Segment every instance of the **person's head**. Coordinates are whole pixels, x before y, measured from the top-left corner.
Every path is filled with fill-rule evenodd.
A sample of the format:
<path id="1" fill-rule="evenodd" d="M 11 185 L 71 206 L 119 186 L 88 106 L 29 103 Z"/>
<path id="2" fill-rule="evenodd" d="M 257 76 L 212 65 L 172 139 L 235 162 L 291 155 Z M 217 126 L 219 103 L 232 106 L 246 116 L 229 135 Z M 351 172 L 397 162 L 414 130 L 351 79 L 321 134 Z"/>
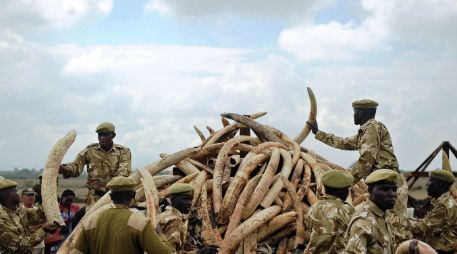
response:
<path id="1" fill-rule="evenodd" d="M 109 182 L 107 183 L 106 188 L 111 190 L 110 196 L 114 204 L 124 205 L 129 206 L 131 206 L 132 202 L 132 201 L 135 197 L 135 192 L 134 187 L 138 184 L 133 180 L 127 177 L 121 176 L 119 176 L 114 178 Z"/>
<path id="2" fill-rule="evenodd" d="M 372 100 L 368 99 L 364 99 L 362 100 L 358 100 L 353 102 L 352 104 L 354 111 L 354 124 L 357 125 L 362 125 L 368 121 L 369 120 L 375 117 L 376 111 L 376 109 L 378 105 L 378 103 Z"/>
<path id="3" fill-rule="evenodd" d="M 20 198 L 18 194 L 17 193 L 17 183 L 8 179 L 1 179 L 0 182 L 0 204 L 12 210 L 16 210 L 17 206 L 20 202 Z"/>
<path id="4" fill-rule="evenodd" d="M 430 246 L 427 243 L 413 239 L 414 240 L 408 240 L 401 243 L 398 247 L 395 252 L 395 254 L 437 254 L 437 252 Z"/>
<path id="5" fill-rule="evenodd" d="M 192 185 L 184 183 L 176 183 L 171 186 L 168 193 L 171 201 L 171 205 L 182 213 L 185 214 L 189 213 L 190 210 L 192 205 L 193 195 L 194 190 Z"/>
<path id="6" fill-rule="evenodd" d="M 349 188 L 352 184 L 354 180 L 353 176 L 349 171 L 337 170 L 329 170 L 322 176 L 321 181 L 325 188 L 325 192 L 330 195 L 335 196 L 343 200 L 346 200 L 349 193 Z"/>
<path id="7" fill-rule="evenodd" d="M 73 202 L 73 201 L 75 197 L 75 192 L 73 190 L 67 189 L 63 191 L 61 195 L 61 198 L 60 202 L 63 206 L 70 207 Z"/>
<path id="8" fill-rule="evenodd" d="M 116 135 L 115 131 L 115 127 L 112 123 L 106 122 L 104 122 L 97 126 L 96 131 L 98 135 L 98 139 L 100 146 L 103 150 L 110 150 L 113 145 L 113 140 Z"/>
<path id="9" fill-rule="evenodd" d="M 398 173 L 392 170 L 388 169 L 380 169 L 373 172 L 367 177 L 365 181 L 368 186 L 369 198 L 372 202 L 376 204 L 381 210 L 385 211 L 394 207 L 396 199 L 397 186 L 397 182 L 399 175 Z"/>
<path id="10" fill-rule="evenodd" d="M 35 191 L 31 188 L 27 188 L 23 190 L 21 194 L 21 201 L 26 208 L 32 208 L 34 204 L 36 199 L 36 195 Z"/>
<path id="11" fill-rule="evenodd" d="M 435 170 L 430 172 L 430 177 L 429 181 L 427 185 L 427 189 L 428 195 L 434 198 L 436 198 L 449 191 L 450 188 L 455 181 L 455 177 L 454 176 L 451 172 L 444 170 Z"/>

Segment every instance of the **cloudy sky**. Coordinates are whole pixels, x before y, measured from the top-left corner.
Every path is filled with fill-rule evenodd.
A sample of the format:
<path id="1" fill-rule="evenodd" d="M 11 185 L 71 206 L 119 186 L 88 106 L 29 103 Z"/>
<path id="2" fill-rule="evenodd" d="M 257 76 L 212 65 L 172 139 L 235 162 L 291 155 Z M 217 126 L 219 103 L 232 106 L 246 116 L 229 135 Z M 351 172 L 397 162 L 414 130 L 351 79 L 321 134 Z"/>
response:
<path id="1" fill-rule="evenodd" d="M 77 140 L 66 155 L 65 161 L 69 161 L 88 144 L 96 141 L 95 126 L 104 120 L 115 123 L 118 135 L 114 141 L 132 148 L 133 167 L 140 167 L 157 159 L 160 152 L 171 153 L 200 143 L 191 126 L 221 128 L 219 113 L 232 112 L 247 114 L 260 111 L 269 113 L 259 121 L 278 127 L 293 138 L 304 125 L 309 109 L 306 86 L 312 87 L 318 100 L 318 121 L 321 129 L 343 136 L 354 135 L 358 127 L 353 125 L 351 102 L 356 99 L 371 98 L 380 102 L 377 118 L 389 128 L 401 169 L 414 170 L 442 140 L 449 140 L 457 146 L 457 2 L 453 0 L 320 0 L 283 0 L 279 1 L 241 0 L 224 1 L 220 0 L 1 0 L 0 16 L 0 169 L 43 167 L 50 149 L 56 140 L 72 129 L 78 132 Z M 319 143 L 311 135 L 303 144 L 342 166 L 347 166 L 358 157 L 356 152 L 334 150 Z"/>

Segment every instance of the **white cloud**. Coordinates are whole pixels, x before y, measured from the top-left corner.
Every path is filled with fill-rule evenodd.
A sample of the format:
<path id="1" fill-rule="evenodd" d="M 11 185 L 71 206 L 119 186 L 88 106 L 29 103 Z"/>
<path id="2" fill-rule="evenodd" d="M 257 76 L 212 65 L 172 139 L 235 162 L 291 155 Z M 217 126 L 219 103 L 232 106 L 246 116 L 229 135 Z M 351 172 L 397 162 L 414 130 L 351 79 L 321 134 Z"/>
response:
<path id="1" fill-rule="evenodd" d="M 188 0 L 184 1 L 176 0 L 150 0 L 145 6 L 145 11 L 156 11 L 165 15 L 170 14 L 196 17 L 207 16 L 212 16 L 221 14 L 232 14 L 246 16 L 252 16 L 263 17 L 267 16 L 274 17 L 284 17 L 288 18 L 293 17 L 302 17 L 311 11 L 322 6 L 328 5 L 330 3 L 335 1 L 331 0 L 319 1 L 311 0 L 309 1 L 297 0 L 270 1 L 267 3 L 261 0 L 235 0 L 231 1 L 217 0 L 213 0 L 209 1 L 205 0 Z"/>
<path id="2" fill-rule="evenodd" d="M 385 1 L 361 0 L 362 7 L 367 13 L 366 17 L 356 17 L 347 23 L 332 21 L 322 24 L 315 24 L 309 23 L 288 28 L 281 32 L 278 41 L 281 48 L 297 56 L 300 60 L 307 62 L 315 60 L 332 61 L 342 61 L 353 60 L 364 55 L 383 50 L 394 48 L 396 43 L 405 44 L 410 48 L 419 47 L 427 47 L 431 50 L 438 50 L 442 51 L 455 50 L 455 45 L 457 41 L 457 33 L 451 32 L 457 21 L 457 3 L 452 0 L 430 0 L 418 1 L 414 0 L 398 1 L 391 0 Z M 356 20 L 362 18 L 361 22 Z"/>
<path id="3" fill-rule="evenodd" d="M 72 26 L 83 19 L 92 18 L 100 16 L 104 16 L 110 13 L 113 5 L 112 0 L 34 0 L 30 1 L 24 0 L 4 0 L 0 9 L 0 28 L 16 32 L 20 30 L 24 32 L 45 27 L 60 29 Z"/>

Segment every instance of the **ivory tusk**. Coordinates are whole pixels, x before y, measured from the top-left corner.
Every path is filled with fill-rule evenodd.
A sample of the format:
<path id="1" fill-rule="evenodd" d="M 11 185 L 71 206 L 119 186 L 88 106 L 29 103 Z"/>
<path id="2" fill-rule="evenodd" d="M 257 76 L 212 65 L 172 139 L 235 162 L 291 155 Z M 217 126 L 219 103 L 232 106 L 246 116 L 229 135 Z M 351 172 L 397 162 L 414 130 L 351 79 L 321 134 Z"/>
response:
<path id="1" fill-rule="evenodd" d="M 308 118 L 309 123 L 310 122 L 314 122 L 316 121 L 317 109 L 317 104 L 315 96 L 311 88 L 307 86 L 307 90 L 310 101 L 310 110 Z M 295 143 L 301 144 L 306 138 L 309 134 L 311 129 L 310 128 L 306 122 L 305 125 L 299 134 L 294 139 Z"/>

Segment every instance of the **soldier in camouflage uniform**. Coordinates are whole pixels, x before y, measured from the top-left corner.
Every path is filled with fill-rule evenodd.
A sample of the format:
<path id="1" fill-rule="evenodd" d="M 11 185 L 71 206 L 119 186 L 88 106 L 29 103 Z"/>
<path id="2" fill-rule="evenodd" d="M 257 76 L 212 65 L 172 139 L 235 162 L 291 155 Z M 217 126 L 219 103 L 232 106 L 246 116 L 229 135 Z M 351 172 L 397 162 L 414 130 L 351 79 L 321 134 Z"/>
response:
<path id="1" fill-rule="evenodd" d="M 193 189 L 192 185 L 183 183 L 176 183 L 171 186 L 168 194 L 169 194 L 171 206 L 167 206 L 164 211 L 157 216 L 158 225 L 172 247 L 174 253 L 191 253 L 208 254 L 217 253 L 217 246 L 203 246 L 200 237 L 201 222 L 195 221 L 189 224 L 189 217 L 192 216 L 191 210 L 194 189 Z"/>
<path id="2" fill-rule="evenodd" d="M 114 125 L 105 121 L 99 125 L 96 129 L 98 136 L 99 143 L 95 143 L 88 146 L 80 152 L 72 163 L 62 164 L 59 169 L 59 173 L 64 175 L 64 178 L 72 177 L 76 177 L 80 175 L 84 169 L 84 166 L 87 165 L 88 178 L 87 181 L 88 193 L 86 202 L 89 206 L 94 203 L 107 192 L 105 186 L 113 177 L 120 176 L 129 176 L 131 172 L 131 151 L 126 147 L 113 143 L 113 139 L 116 135 Z"/>
<path id="3" fill-rule="evenodd" d="M 358 161 L 352 166 L 351 171 L 355 179 L 354 185 L 360 180 L 365 178 L 372 172 L 379 169 L 390 169 L 399 173 L 399 165 L 395 155 L 390 134 L 384 124 L 374 119 L 378 103 L 372 100 L 366 99 L 354 101 L 352 104 L 354 111 L 354 124 L 361 126 L 357 134 L 351 137 L 341 138 L 329 133 L 324 132 L 318 129 L 317 122 L 309 123 L 316 139 L 330 146 L 344 150 L 358 150 L 360 155 Z M 410 239 L 412 236 L 408 228 L 407 217 L 406 213 L 408 188 L 402 174 L 398 179 L 398 193 L 396 204 L 393 211 L 389 211 L 387 216 L 389 221 L 394 227 L 394 232 L 399 242 Z"/>
<path id="4" fill-rule="evenodd" d="M 46 225 L 39 228 L 36 232 L 32 232 L 29 227 L 27 220 L 26 210 L 17 210 L 20 202 L 20 199 L 16 189 L 17 183 L 7 179 L 1 179 L 0 184 L 0 253 L 21 253 L 28 254 L 32 253 L 32 248 L 42 241 L 46 233 L 53 233 L 57 229 L 57 225 Z"/>
<path id="5" fill-rule="evenodd" d="M 82 222 L 82 229 L 77 238 L 70 247 L 70 254 L 103 254 L 107 253 L 114 254 L 142 254 L 145 252 L 149 253 L 166 254 L 171 253 L 170 245 L 163 238 L 158 235 L 150 222 L 140 213 L 134 212 L 129 209 L 135 194 L 134 188 L 137 184 L 134 180 L 121 176 L 112 179 L 106 186 L 111 192 L 111 196 L 113 203 L 110 208 L 101 210 L 91 215 L 86 221 Z"/>
<path id="6" fill-rule="evenodd" d="M 427 212 L 424 218 L 420 219 L 410 219 L 410 223 L 413 233 L 429 244 L 439 253 L 457 253 L 457 203 L 454 198 L 450 195 L 449 190 L 452 185 L 455 181 L 455 178 L 451 172 L 443 170 L 435 170 L 430 173 L 430 178 L 427 189 L 428 195 L 432 197 L 431 204 L 431 210 Z"/>
<path id="7" fill-rule="evenodd" d="M 393 254 L 395 249 L 395 235 L 391 226 L 386 219 L 385 213 L 388 209 L 392 209 L 395 203 L 397 187 L 397 179 L 400 175 L 394 171 L 387 169 L 379 169 L 370 174 L 366 179 L 369 189 L 369 200 L 362 205 L 361 209 L 355 212 L 346 232 L 346 243 L 344 251 L 341 253 L 348 254 L 357 254 L 361 253 L 374 254 Z"/>
<path id="8" fill-rule="evenodd" d="M 311 206 L 306 218 L 308 228 L 311 229 L 311 236 L 308 244 L 306 253 L 319 253 L 323 254 L 340 253 L 344 248 L 344 234 L 354 211 L 353 207 L 344 201 L 347 197 L 354 178 L 349 171 L 329 170 L 322 176 L 321 181 L 325 188 L 325 195 L 317 202 Z"/>

